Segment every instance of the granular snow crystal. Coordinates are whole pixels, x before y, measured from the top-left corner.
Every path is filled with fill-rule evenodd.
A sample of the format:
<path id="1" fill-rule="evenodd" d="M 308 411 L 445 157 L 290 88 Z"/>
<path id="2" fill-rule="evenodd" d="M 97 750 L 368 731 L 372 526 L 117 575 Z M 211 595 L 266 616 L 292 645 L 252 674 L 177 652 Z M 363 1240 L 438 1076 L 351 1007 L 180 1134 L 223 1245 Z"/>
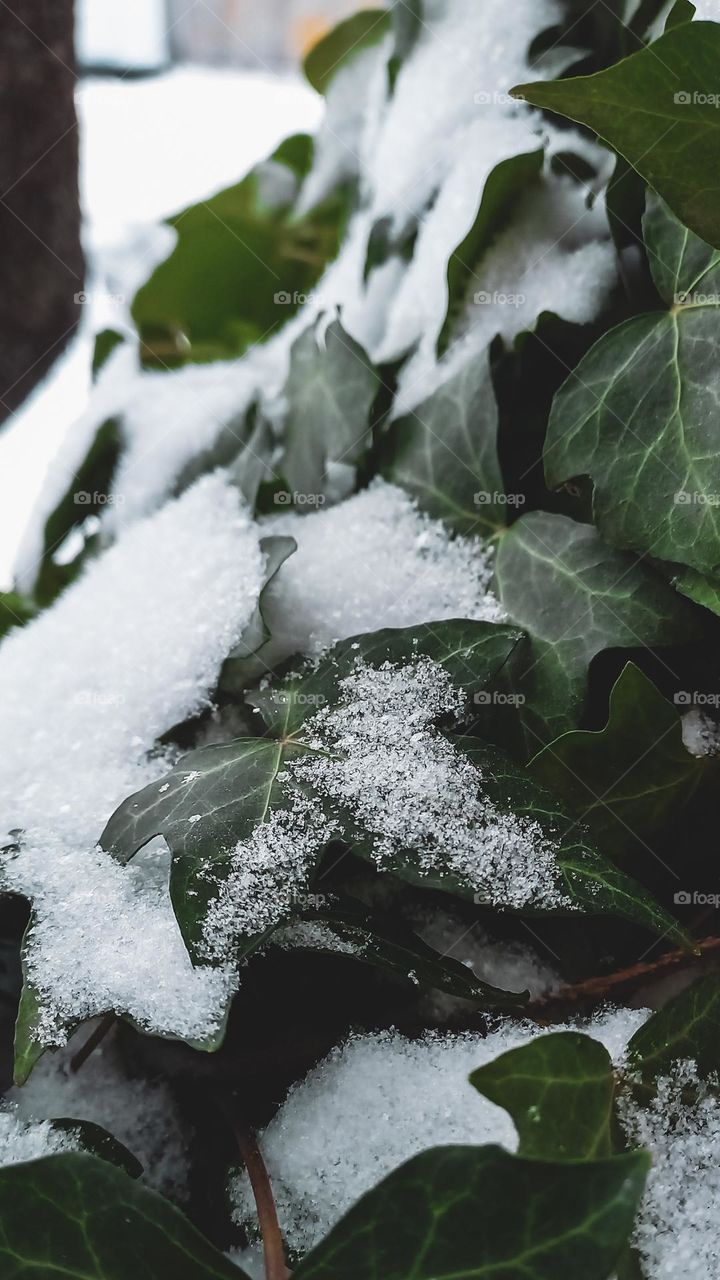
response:
<path id="1" fill-rule="evenodd" d="M 678 1062 L 670 1075 L 659 1080 L 654 1101 L 640 1106 L 626 1099 L 620 1115 L 630 1144 L 651 1150 L 653 1161 L 633 1240 L 641 1255 L 647 1280 L 710 1280 L 720 1274 L 720 1239 L 718 1235 L 718 1212 L 720 1205 L 720 1099 L 717 1080 L 700 1081 L 694 1062 Z"/>
<path id="2" fill-rule="evenodd" d="M 273 1184 L 282 1229 L 290 1247 L 301 1254 L 318 1242 L 359 1197 L 405 1160 L 434 1145 L 498 1143 L 514 1151 L 518 1143 L 515 1128 L 507 1113 L 484 1098 L 468 1082 L 467 1076 L 478 1067 L 546 1032 L 531 1023 L 507 1022 L 492 1034 L 427 1035 L 415 1042 L 391 1031 L 354 1037 L 336 1049 L 293 1089 L 259 1141 Z M 604 1043 L 614 1060 L 621 1057 L 628 1039 L 647 1017 L 647 1011 L 616 1010 L 597 1015 L 590 1025 L 566 1029 L 580 1029 Z M 254 1202 L 244 1173 L 231 1183 L 236 1219 L 246 1225 L 254 1222 Z"/>
<path id="3" fill-rule="evenodd" d="M 362 632 L 452 618 L 502 622 L 504 615 L 489 586 L 492 573 L 492 553 L 484 542 L 476 538 L 452 538 L 443 524 L 421 513 L 410 496 L 400 488 L 378 479 L 367 489 L 333 507 L 307 515 L 288 513 L 274 517 L 263 524 L 265 532 L 293 536 L 299 548 L 286 562 L 267 591 L 265 613 L 273 641 L 264 655 L 269 665 L 294 653 L 317 653 L 337 641 Z"/>
<path id="4" fill-rule="evenodd" d="M 286 801 L 231 852 L 231 870 L 209 907 L 204 927 L 204 954 L 221 961 L 242 938 L 257 935 L 287 919 L 298 895 L 305 887 L 321 849 L 333 836 L 364 839 L 380 869 L 391 866 L 395 854 L 413 858 L 418 877 L 450 874 L 481 899 L 499 906 L 573 909 L 573 901 L 563 891 L 553 845 L 534 820 L 499 811 L 484 792 L 482 772 L 432 725 L 439 717 L 458 715 L 465 700 L 441 665 L 426 658 L 399 668 L 389 663 L 373 669 L 358 661 L 352 673 L 340 682 L 340 701 L 334 706 L 321 708 L 305 726 L 304 740 L 312 750 L 287 762 L 277 782 L 287 789 Z"/>
<path id="5" fill-rule="evenodd" d="M 256 606 L 265 570 L 256 530 L 236 491 L 214 474 L 203 479 L 156 515 L 135 525 L 35 622 L 11 634 L 0 648 L 0 727 L 7 749 L 0 759 L 0 831 L 20 831 L 19 852 L 6 854 L 2 870 L 4 888 L 30 897 L 35 911 L 27 958 L 29 978 L 41 997 L 40 1034 L 45 1044 L 63 1042 L 66 1024 L 111 1009 L 130 1014 L 144 1028 L 197 1039 L 218 1031 L 232 980 L 225 970 L 193 969 L 177 928 L 165 884 L 166 868 L 150 855 L 125 870 L 94 846 L 108 817 L 126 796 L 167 770 L 167 759 L 148 757 L 162 733 L 206 707 L 224 658 L 243 632 Z"/>

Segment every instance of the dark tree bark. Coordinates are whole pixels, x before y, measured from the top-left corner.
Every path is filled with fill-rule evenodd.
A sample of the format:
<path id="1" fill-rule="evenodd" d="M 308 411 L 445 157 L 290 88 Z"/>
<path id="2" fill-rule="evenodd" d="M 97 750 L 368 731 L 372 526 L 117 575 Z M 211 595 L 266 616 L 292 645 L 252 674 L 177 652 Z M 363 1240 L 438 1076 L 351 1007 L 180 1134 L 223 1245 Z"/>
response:
<path id="1" fill-rule="evenodd" d="M 74 102 L 75 82 L 73 0 L 0 0 L 0 424 L 21 402 L 61 352 L 80 317 L 81 308 L 76 299 L 84 286 L 78 187 L 78 133 Z"/>

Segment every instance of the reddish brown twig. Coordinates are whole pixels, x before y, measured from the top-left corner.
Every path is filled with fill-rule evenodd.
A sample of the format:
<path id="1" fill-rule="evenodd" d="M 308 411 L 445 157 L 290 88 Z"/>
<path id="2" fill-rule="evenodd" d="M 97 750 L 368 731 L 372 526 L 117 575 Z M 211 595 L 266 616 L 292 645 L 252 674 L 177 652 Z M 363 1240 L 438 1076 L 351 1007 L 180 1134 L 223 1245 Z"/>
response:
<path id="1" fill-rule="evenodd" d="M 666 952 L 656 960 L 637 964 L 611 974 L 592 978 L 566 986 L 555 992 L 534 1002 L 529 1008 L 529 1012 L 542 1016 L 556 1006 L 572 1005 L 593 1003 L 641 985 L 646 981 L 697 963 L 707 956 L 716 955 L 720 961 L 720 937 L 708 937 L 696 943 L 693 951 L 679 949 Z"/>
<path id="2" fill-rule="evenodd" d="M 266 1280 L 290 1280 L 291 1274 L 285 1263 L 283 1242 L 270 1178 L 254 1132 L 249 1126 L 244 1125 L 231 1102 L 223 1107 L 230 1120 L 242 1159 L 247 1171 L 255 1202 L 263 1243 Z"/>

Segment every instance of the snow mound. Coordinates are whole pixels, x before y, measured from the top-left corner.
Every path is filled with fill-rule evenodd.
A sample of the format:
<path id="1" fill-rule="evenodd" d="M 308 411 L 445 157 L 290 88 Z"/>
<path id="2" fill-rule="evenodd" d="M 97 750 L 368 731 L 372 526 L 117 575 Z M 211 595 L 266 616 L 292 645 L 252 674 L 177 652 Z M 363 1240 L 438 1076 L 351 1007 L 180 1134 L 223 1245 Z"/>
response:
<path id="1" fill-rule="evenodd" d="M 166 770 L 166 758 L 147 759 L 161 734 L 207 706 L 222 663 L 244 630 L 257 603 L 264 567 L 256 530 L 236 491 L 212 474 L 154 516 L 135 525 L 34 623 L 10 635 L 0 649 L 0 725 L 4 741 L 13 745 L 0 759 L 0 831 L 21 831 L 19 852 L 5 856 L 4 887 L 33 899 L 36 911 L 28 957 L 29 980 L 42 996 L 41 1034 L 45 1044 L 62 1042 L 65 1023 L 113 1008 L 131 1014 L 144 1028 L 197 1038 L 218 1030 L 230 979 L 226 972 L 191 968 L 164 885 L 164 866 L 143 872 L 143 861 L 125 871 L 94 846 L 106 820 L 123 798 Z"/>
<path id="2" fill-rule="evenodd" d="M 273 1184 L 282 1229 L 291 1248 L 304 1253 L 322 1239 L 350 1206 L 396 1167 L 421 1151 L 436 1145 L 498 1143 L 513 1151 L 517 1145 L 516 1129 L 507 1113 L 484 1098 L 466 1080 L 474 1069 L 546 1032 L 530 1023 L 506 1022 L 492 1034 L 428 1035 L 414 1042 L 392 1031 L 353 1037 L 337 1048 L 294 1089 L 259 1139 Z M 648 1014 L 644 1011 L 619 1010 L 603 1014 L 582 1030 L 604 1043 L 613 1058 L 621 1058 L 627 1041 Z M 243 1173 L 230 1183 L 237 1222 L 252 1224 L 255 1210 L 246 1177 Z"/>

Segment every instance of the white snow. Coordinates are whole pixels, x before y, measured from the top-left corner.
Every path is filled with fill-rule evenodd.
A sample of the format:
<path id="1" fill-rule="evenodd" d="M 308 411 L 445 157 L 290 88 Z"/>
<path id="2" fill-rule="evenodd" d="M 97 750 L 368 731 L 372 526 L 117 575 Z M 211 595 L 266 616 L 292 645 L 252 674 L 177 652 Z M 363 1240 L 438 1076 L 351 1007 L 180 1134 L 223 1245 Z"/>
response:
<path id="1" fill-rule="evenodd" d="M 227 971 L 192 970 L 160 874 L 143 874 L 142 863 L 125 870 L 94 847 L 106 819 L 126 796 L 163 772 L 167 761 L 146 759 L 160 734 L 206 706 L 223 660 L 244 629 L 257 602 L 264 567 L 255 529 L 237 495 L 219 476 L 207 476 L 155 516 L 134 526 L 33 624 L 10 635 L 0 649 L 0 733 L 13 746 L 0 760 L 0 830 L 23 829 L 22 850 L 4 866 L 5 886 L 34 899 L 36 914 L 29 959 L 30 978 L 43 994 L 42 1036 L 48 1044 L 62 1041 L 65 1023 L 113 1008 L 130 1014 L 146 1027 L 195 1038 L 217 1030 L 231 979 Z"/>
<path id="2" fill-rule="evenodd" d="M 352 673 L 341 681 L 338 705 L 320 708 L 307 724 L 302 740 L 312 752 L 287 761 L 277 781 L 287 789 L 282 809 L 276 809 L 231 851 L 231 870 L 211 902 L 204 926 L 203 943 L 206 956 L 222 961 L 244 937 L 257 935 L 287 919 L 297 895 L 303 890 L 321 847 L 334 836 L 369 838 L 371 855 L 381 870 L 399 855 L 411 856 L 418 877 L 450 874 L 479 900 L 506 907 L 573 909 L 574 903 L 563 890 L 552 842 L 535 821 L 500 811 L 484 792 L 482 771 L 432 726 L 440 717 L 457 715 L 465 699 L 440 665 L 424 658 L 400 668 L 388 663 L 373 669 L 358 661 Z"/>
<path id="3" fill-rule="evenodd" d="M 497 334 L 508 343 L 524 330 L 533 329 L 538 316 L 545 311 L 555 312 L 565 319 L 579 324 L 591 322 L 607 299 L 616 282 L 616 261 L 602 204 L 597 202 L 592 210 L 587 209 L 585 193 L 568 178 L 555 178 L 534 187 L 511 221 L 473 270 L 465 306 L 454 324 L 451 344 L 442 361 L 436 361 L 434 333 L 424 336 L 416 353 L 402 367 L 393 413 L 397 417 L 417 405 L 469 358 L 479 357 Z M 403 316 L 396 322 L 402 333 Z"/>
<path id="4" fill-rule="evenodd" d="M 127 333 L 127 304 L 156 261 L 169 252 L 167 228 L 163 236 L 147 225 L 240 180 L 247 170 L 270 153 L 290 131 L 313 131 L 321 117 L 322 101 L 298 76 L 249 71 L 212 71 L 186 67 L 140 81 L 86 79 L 79 84 L 77 102 L 80 121 L 81 189 L 90 272 L 87 304 L 82 309 L 83 330 L 35 393 L 11 418 L 0 436 L 0 589 L 9 585 L 23 530 L 31 516 L 22 557 L 25 584 L 31 582 L 45 515 L 52 509 L 67 483 L 69 466 L 77 466 L 90 440 L 92 427 L 101 422 L 102 403 L 95 397 L 88 407 L 93 332 L 107 324 Z M 75 442 L 65 457 L 57 453 L 70 430 Z M 212 406 L 206 417 L 198 415 L 209 434 L 213 430 Z M 232 122 L 250 120 L 253 127 L 236 128 Z M 87 0 L 90 10 L 97 0 Z"/>
<path id="5" fill-rule="evenodd" d="M 720 1241 L 717 1227 L 720 1198 L 720 1102 L 717 1079 L 700 1080 L 694 1063 L 678 1062 L 670 1075 L 658 1080 L 657 1095 L 650 1105 L 637 1106 L 627 1097 L 620 1113 L 630 1143 L 650 1149 L 653 1161 L 633 1240 L 641 1255 L 648 1280 L 707 1280 L 720 1274 Z"/>
<path id="6" fill-rule="evenodd" d="M 353 1037 L 337 1048 L 294 1088 L 259 1140 L 272 1181 L 282 1229 L 291 1248 L 303 1253 L 320 1240 L 355 1201 L 401 1163 L 424 1149 L 437 1145 L 498 1143 L 513 1151 L 518 1145 L 514 1126 L 506 1112 L 488 1101 L 467 1082 L 471 1071 L 541 1034 L 566 1028 L 541 1029 L 533 1024 L 507 1021 L 491 1034 L 429 1035 L 413 1042 L 392 1031 Z M 648 1015 L 645 1011 L 618 1010 L 600 1014 L 592 1024 L 578 1028 L 604 1043 L 616 1061 L 621 1057 L 628 1039 Z M 236 1220 L 248 1226 L 254 1222 L 254 1206 L 244 1173 L 231 1182 Z"/>
<path id="7" fill-rule="evenodd" d="M 108 1038 L 87 1059 L 80 1070 L 74 1073 L 70 1069 L 70 1058 L 86 1040 L 93 1028 L 89 1024 L 76 1034 L 65 1049 L 41 1059 L 26 1084 L 9 1092 L 7 1099 L 19 1121 L 45 1121 L 58 1118 L 90 1121 L 104 1128 L 131 1151 L 143 1166 L 145 1181 L 163 1194 L 182 1199 L 186 1193 L 189 1164 L 187 1148 L 189 1134 L 179 1117 L 170 1091 L 166 1083 L 130 1077 L 124 1069 L 117 1049 Z"/>
<path id="8" fill-rule="evenodd" d="M 48 1120 L 38 1121 L 24 1118 L 15 1107 L 4 1104 L 0 1112 L 0 1168 L 65 1152 L 81 1150 L 81 1144 L 74 1134 L 55 1129 Z"/>
<path id="9" fill-rule="evenodd" d="M 696 708 L 686 713 L 682 718 L 682 736 L 685 747 L 691 754 L 697 757 L 712 756 L 720 754 L 720 724 L 704 712 Z"/>
<path id="10" fill-rule="evenodd" d="M 477 923 L 470 925 L 448 911 L 440 911 L 433 909 L 411 916 L 410 923 L 422 939 L 440 954 L 465 965 L 479 980 L 505 991 L 529 991 L 532 999 L 538 999 L 559 989 L 562 984 L 556 970 L 529 945 L 513 941 L 503 941 L 493 938 Z M 425 1001 L 439 1017 L 452 1016 L 453 1012 L 465 1008 L 465 1002 L 441 992 L 430 992 Z"/>
<path id="11" fill-rule="evenodd" d="M 367 489 L 334 506 L 307 515 L 287 512 L 261 522 L 264 533 L 291 535 L 297 542 L 298 550 L 287 560 L 266 592 L 264 612 L 273 638 L 263 656 L 270 666 L 293 653 L 317 654 L 336 641 L 361 632 L 452 618 L 501 621 L 504 615 L 489 586 L 492 573 L 492 552 L 479 538 L 451 538 L 443 524 L 421 513 L 410 496 L 399 488 L 377 478 Z"/>

